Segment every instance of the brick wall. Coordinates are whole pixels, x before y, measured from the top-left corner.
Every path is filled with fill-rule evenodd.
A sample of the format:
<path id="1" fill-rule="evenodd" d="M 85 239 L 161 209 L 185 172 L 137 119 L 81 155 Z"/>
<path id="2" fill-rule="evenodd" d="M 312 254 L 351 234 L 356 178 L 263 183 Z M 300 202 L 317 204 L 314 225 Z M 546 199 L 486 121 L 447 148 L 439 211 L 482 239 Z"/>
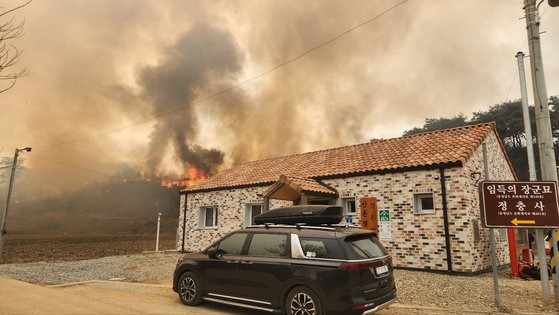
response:
<path id="1" fill-rule="evenodd" d="M 479 225 L 479 240 L 475 241 L 473 232 L 468 239 L 471 245 L 471 257 L 474 270 L 481 270 L 491 268 L 491 263 L 489 233 L 489 229 L 481 228 L 481 222 L 478 187 L 475 184 L 476 180 L 471 179 L 473 175 L 483 181 L 484 170 L 482 146 L 479 146 L 473 156 L 469 159 L 464 168 L 464 175 L 468 183 L 465 187 L 468 193 L 466 195 L 470 197 L 464 201 L 467 206 L 471 211 L 468 214 L 470 222 L 474 222 Z M 501 148 L 498 139 L 494 133 L 490 133 L 485 141 L 487 148 L 490 180 L 515 180 L 513 172 L 507 162 L 506 157 Z M 495 231 L 498 257 L 498 264 L 505 264 L 510 262 L 508 251 L 508 241 L 505 233 L 500 233 L 497 228 Z"/>
<path id="2" fill-rule="evenodd" d="M 379 210 L 390 209 L 392 238 L 382 242 L 393 257 L 394 264 L 399 267 L 430 269 L 435 270 L 447 270 L 445 237 L 444 232 L 443 207 L 439 170 L 421 170 L 402 173 L 396 173 L 355 177 L 340 179 L 325 180 L 324 182 L 337 189 L 342 196 L 353 195 L 358 199 L 368 197 L 376 197 Z M 433 193 L 435 211 L 431 213 L 419 214 L 414 210 L 414 196 L 418 193 Z M 454 270 L 463 271 L 467 263 L 466 255 L 461 255 L 462 248 L 460 234 L 452 238 L 451 248 L 458 251 L 454 254 L 453 261 Z M 461 172 L 461 168 L 452 168 L 444 170 L 448 181 L 458 177 Z M 458 193 L 448 190 L 447 195 L 450 210 L 450 202 Z M 452 226 L 456 223 L 449 219 L 451 228 L 450 235 L 454 236 Z M 447 187 L 453 185 L 448 182 Z"/>
<path id="3" fill-rule="evenodd" d="M 263 199 L 259 196 L 268 186 L 256 187 L 205 192 L 188 194 L 187 196 L 181 194 L 180 203 L 180 208 L 177 250 L 182 250 L 182 240 L 183 232 L 182 228 L 184 211 L 186 206 L 187 219 L 186 224 L 185 251 L 196 251 L 204 249 L 216 240 L 225 235 L 244 226 L 245 222 L 245 210 L 247 204 L 262 203 Z M 199 225 L 201 207 L 217 206 L 218 212 L 217 228 L 201 228 Z M 276 200 L 270 200 L 270 209 L 284 205 L 292 205 L 291 202 Z"/>
<path id="4" fill-rule="evenodd" d="M 382 241 L 393 257 L 395 266 L 439 270 L 447 270 L 447 265 L 440 172 L 436 169 L 386 174 L 330 179 L 322 181 L 336 189 L 342 197 L 352 196 L 358 200 L 365 197 L 377 197 L 379 209 L 390 209 L 391 219 L 392 239 Z M 472 272 L 488 268 L 490 264 L 488 233 L 486 229 L 479 228 L 479 240 L 474 241 L 475 224 L 479 221 L 479 203 L 475 172 L 483 172 L 481 145 L 463 167 L 452 167 L 444 170 L 446 182 L 451 257 L 453 271 Z M 258 197 L 268 186 L 258 187 L 205 192 L 181 195 L 179 225 L 178 249 L 182 248 L 182 226 L 184 209 L 186 205 L 187 214 L 185 250 L 189 251 L 202 250 L 220 237 L 243 226 L 245 219 L 246 203 L 260 203 L 263 199 Z M 486 140 L 490 163 L 491 179 L 514 179 L 495 135 L 492 132 Z M 205 206 L 218 206 L 218 227 L 211 229 L 199 228 L 200 208 Z M 414 211 L 414 196 L 418 193 L 433 193 L 435 211 L 431 213 L 419 214 Z M 498 239 L 498 256 L 500 264 L 508 262 L 508 248 L 506 238 Z M 291 203 L 271 199 L 271 209 Z M 358 214 L 353 222 L 360 218 Z"/>

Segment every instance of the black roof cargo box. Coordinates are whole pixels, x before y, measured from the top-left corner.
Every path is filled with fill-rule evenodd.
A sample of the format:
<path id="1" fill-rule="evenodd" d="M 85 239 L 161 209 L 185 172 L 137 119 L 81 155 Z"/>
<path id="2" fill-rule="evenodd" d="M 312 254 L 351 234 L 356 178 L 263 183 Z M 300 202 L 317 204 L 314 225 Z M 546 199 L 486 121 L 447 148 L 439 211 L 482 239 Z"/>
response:
<path id="1" fill-rule="evenodd" d="M 342 206 L 320 205 L 302 205 L 300 206 L 294 206 L 278 208 L 257 215 L 254 219 L 255 224 L 259 225 L 268 223 L 273 224 L 285 224 L 289 225 L 300 224 L 312 225 L 331 224 L 338 224 L 343 218 Z"/>

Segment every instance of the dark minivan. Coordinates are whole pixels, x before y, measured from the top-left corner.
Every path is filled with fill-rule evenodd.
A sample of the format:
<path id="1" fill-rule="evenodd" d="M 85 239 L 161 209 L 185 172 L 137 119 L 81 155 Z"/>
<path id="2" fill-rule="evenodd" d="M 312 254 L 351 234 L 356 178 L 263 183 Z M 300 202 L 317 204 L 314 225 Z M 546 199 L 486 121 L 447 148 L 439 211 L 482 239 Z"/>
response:
<path id="1" fill-rule="evenodd" d="M 389 305 L 396 298 L 396 290 L 392 272 L 391 258 L 378 240 L 374 232 L 353 227 L 332 225 L 342 219 L 341 208 L 336 206 L 294 206 L 268 211 L 256 217 L 254 221 L 266 224 L 246 228 L 230 233 L 201 252 L 187 254 L 178 262 L 174 275 L 173 289 L 184 304 L 192 306 L 204 301 L 215 302 L 281 314 L 370 314 Z"/>

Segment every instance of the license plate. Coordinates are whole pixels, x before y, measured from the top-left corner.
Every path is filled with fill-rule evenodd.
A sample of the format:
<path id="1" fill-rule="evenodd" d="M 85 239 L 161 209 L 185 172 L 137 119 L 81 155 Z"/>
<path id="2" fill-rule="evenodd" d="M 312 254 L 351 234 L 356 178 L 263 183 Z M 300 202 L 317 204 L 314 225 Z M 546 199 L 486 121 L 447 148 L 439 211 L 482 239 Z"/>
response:
<path id="1" fill-rule="evenodd" d="M 388 272 L 389 270 L 387 265 L 383 265 L 385 266 L 376 267 L 375 270 L 376 274 L 379 275 L 383 274 Z"/>

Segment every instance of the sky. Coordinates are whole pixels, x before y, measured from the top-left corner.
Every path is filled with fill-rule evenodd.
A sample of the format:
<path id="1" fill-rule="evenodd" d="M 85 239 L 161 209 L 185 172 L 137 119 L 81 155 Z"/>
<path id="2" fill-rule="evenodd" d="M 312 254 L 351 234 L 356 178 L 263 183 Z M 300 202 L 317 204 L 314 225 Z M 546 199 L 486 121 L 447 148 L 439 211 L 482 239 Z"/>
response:
<path id="1" fill-rule="evenodd" d="M 224 1 L 146 0 L 35 0 L 13 14 L 15 21 L 25 20 L 25 35 L 11 43 L 23 52 L 14 70 L 26 68 L 30 74 L 19 79 L 13 88 L 0 94 L 0 156 L 12 156 L 15 147 L 32 146 L 32 155 L 24 155 L 26 167 L 45 173 L 35 185 L 70 187 L 104 176 L 77 168 L 110 175 L 127 176 L 123 170 L 141 171 L 149 177 L 185 178 L 192 175 L 192 168 L 210 174 L 244 161 L 366 142 L 372 139 L 398 137 L 406 130 L 422 125 L 426 118 L 449 117 L 488 109 L 491 105 L 520 98 L 515 55 L 518 50 L 529 53 L 521 0 L 409 0 L 370 22 L 288 64 L 283 64 L 328 41 L 398 4 L 402 0 L 284 1 L 262 0 Z M 543 57 L 549 96 L 559 93 L 559 8 L 549 8 L 546 1 L 540 6 Z M 1 11 L 16 6 L 25 1 L 3 0 Z"/>

